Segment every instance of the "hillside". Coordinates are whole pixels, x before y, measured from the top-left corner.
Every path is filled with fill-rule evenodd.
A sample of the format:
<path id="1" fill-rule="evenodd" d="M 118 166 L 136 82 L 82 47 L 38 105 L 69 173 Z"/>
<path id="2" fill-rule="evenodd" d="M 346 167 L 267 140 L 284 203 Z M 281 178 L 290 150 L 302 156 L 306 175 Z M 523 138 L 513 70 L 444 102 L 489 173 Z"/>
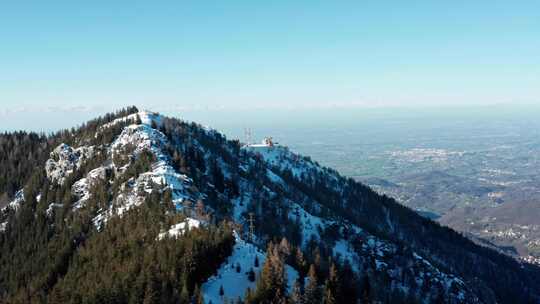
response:
<path id="1" fill-rule="evenodd" d="M 0 193 L 5 205 L 0 214 L 0 303 L 214 303 L 240 300 L 249 303 L 540 303 L 540 269 L 475 244 L 458 233 L 421 216 L 388 197 L 379 195 L 368 187 L 291 151 L 285 146 L 244 145 L 236 140 L 229 140 L 215 130 L 131 107 L 50 136 L 19 133 L 1 135 L 0 156 L 2 163 Z M 452 176 L 439 172 L 447 182 L 444 187 L 452 187 Z"/>

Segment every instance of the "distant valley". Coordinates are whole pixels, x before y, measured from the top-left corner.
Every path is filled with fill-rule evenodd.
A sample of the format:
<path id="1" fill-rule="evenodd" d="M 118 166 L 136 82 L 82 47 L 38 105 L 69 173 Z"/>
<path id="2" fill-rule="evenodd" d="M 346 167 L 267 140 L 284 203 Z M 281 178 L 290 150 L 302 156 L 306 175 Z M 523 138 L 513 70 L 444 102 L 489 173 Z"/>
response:
<path id="1" fill-rule="evenodd" d="M 272 135 L 293 149 L 310 156 L 323 165 L 335 168 L 341 173 L 366 183 L 378 192 L 389 195 L 423 215 L 462 232 L 482 244 L 499 250 L 516 257 L 536 264 L 540 263 L 540 166 L 540 123 L 535 118 L 536 109 L 519 109 L 504 115 L 481 109 L 468 114 L 458 110 L 448 113 L 439 112 L 413 113 L 406 111 L 396 111 L 394 116 L 378 115 L 377 111 L 369 111 L 331 115 L 312 123 L 307 119 L 299 119 L 276 126 L 265 126 L 252 122 L 256 134 L 263 135 Z M 240 138 L 244 135 L 236 128 L 223 124 L 228 133 Z"/>

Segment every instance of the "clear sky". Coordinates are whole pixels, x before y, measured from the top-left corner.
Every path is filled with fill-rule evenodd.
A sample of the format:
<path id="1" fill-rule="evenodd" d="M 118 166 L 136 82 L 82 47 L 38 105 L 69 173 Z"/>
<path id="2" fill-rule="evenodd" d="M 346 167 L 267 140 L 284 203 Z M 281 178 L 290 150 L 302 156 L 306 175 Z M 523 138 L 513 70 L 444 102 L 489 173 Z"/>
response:
<path id="1" fill-rule="evenodd" d="M 437 106 L 504 103 L 540 103 L 540 1 L 432 1 L 357 1 L 19 1 L 2 1 L 0 5 L 0 116 L 15 112 L 63 110 L 67 113 L 112 108 L 132 104 L 160 111 L 200 109 L 252 109 L 273 107 L 314 108 L 333 106 Z"/>

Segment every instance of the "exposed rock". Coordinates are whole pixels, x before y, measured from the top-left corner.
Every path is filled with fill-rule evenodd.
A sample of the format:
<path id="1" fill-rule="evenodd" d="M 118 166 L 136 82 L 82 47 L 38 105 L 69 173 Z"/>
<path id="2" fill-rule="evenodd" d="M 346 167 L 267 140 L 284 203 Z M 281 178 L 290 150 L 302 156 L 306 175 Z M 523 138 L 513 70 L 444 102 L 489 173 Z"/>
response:
<path id="1" fill-rule="evenodd" d="M 83 207 L 85 202 L 89 199 L 90 195 L 90 188 L 95 181 L 100 180 L 105 180 L 107 176 L 107 170 L 111 169 L 108 167 L 99 167 L 92 170 L 88 173 L 86 177 L 83 178 L 74 183 L 72 187 L 72 194 L 78 198 L 79 200 L 74 204 L 74 208 L 77 209 Z"/>
<path id="2" fill-rule="evenodd" d="M 87 147 L 85 146 L 75 149 L 66 144 L 62 143 L 50 153 L 50 157 L 45 164 L 45 168 L 47 176 L 51 181 L 61 184 L 63 184 L 67 176 L 72 173 L 76 169 L 80 167 L 84 160 L 91 158 L 94 154 L 94 146 Z"/>

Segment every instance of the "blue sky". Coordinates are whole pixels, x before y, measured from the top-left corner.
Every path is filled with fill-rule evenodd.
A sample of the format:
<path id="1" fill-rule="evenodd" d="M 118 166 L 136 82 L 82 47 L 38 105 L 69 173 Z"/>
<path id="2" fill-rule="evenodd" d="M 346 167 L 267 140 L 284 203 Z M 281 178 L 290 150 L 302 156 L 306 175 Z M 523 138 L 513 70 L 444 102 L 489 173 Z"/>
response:
<path id="1" fill-rule="evenodd" d="M 479 105 L 509 103 L 540 103 L 540 1 L 479 1 L 158 1 L 4 1 L 0 6 L 0 115 L 29 111 L 53 111 L 80 112 L 111 109 L 130 104 L 157 110 L 229 109 L 359 107 Z"/>

